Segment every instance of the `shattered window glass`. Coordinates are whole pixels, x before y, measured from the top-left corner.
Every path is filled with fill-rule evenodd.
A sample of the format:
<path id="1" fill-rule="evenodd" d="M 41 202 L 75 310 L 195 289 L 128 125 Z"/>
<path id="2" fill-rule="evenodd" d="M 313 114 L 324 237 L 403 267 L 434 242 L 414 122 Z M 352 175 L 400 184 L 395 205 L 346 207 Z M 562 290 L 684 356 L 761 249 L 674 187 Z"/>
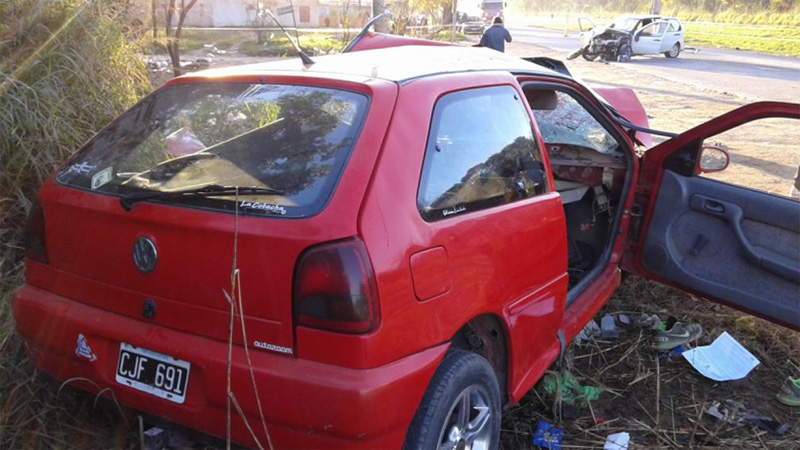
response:
<path id="1" fill-rule="evenodd" d="M 555 144 L 574 145 L 589 148 L 605 154 L 609 154 L 618 150 L 619 144 L 591 114 L 570 95 L 562 92 L 556 92 L 557 102 L 554 109 L 537 109 L 533 111 L 545 144 Z"/>

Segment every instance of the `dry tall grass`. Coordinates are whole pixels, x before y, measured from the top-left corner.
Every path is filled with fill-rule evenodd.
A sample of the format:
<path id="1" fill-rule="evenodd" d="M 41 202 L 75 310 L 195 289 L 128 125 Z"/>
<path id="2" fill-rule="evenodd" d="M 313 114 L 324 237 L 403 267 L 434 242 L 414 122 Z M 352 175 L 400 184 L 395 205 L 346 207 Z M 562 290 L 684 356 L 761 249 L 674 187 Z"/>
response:
<path id="1" fill-rule="evenodd" d="M 69 423 L 45 421 L 47 415 L 56 413 L 54 403 L 55 389 L 36 382 L 33 368 L 22 355 L 21 343 L 14 333 L 9 308 L 10 291 L 21 282 L 24 225 L 31 201 L 42 182 L 67 156 L 108 122 L 149 90 L 149 84 L 138 46 L 125 32 L 130 30 L 125 0 L 5 0 L 0 3 L 0 98 L 0 448 L 91 446 L 88 431 L 76 442 L 72 428 L 85 414 L 68 414 Z M 61 408 L 87 406 L 74 403 L 62 394 Z"/>

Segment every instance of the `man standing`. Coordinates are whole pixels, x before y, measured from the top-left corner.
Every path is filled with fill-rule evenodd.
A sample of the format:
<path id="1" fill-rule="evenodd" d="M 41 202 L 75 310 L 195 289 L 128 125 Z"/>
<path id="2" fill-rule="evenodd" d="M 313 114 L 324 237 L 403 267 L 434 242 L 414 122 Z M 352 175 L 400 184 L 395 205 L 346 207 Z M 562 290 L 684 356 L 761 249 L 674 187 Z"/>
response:
<path id="1" fill-rule="evenodd" d="M 511 42 L 512 40 L 510 33 L 503 26 L 503 20 L 499 15 L 493 18 L 493 25 L 485 31 L 480 41 L 479 45 L 493 49 L 500 52 L 504 52 L 505 42 Z"/>

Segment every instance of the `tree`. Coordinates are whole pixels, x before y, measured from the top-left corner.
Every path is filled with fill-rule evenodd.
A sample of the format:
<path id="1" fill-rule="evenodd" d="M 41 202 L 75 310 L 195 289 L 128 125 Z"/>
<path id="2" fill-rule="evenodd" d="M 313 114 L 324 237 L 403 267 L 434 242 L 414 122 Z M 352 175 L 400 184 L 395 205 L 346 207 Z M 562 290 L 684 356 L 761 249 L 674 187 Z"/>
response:
<path id="1" fill-rule="evenodd" d="M 180 9 L 178 12 L 178 22 L 174 30 L 172 27 L 172 21 L 176 11 L 176 0 L 168 0 L 166 15 L 165 33 L 167 40 L 167 48 L 173 68 L 173 73 L 176 77 L 181 75 L 180 58 L 180 52 L 179 47 L 182 28 L 186 17 L 188 13 L 198 0 L 189 0 L 188 3 L 184 0 L 180 0 Z"/>
<path id="2" fill-rule="evenodd" d="M 156 0 L 151 0 L 151 18 L 152 36 L 154 40 L 157 40 L 157 13 Z"/>

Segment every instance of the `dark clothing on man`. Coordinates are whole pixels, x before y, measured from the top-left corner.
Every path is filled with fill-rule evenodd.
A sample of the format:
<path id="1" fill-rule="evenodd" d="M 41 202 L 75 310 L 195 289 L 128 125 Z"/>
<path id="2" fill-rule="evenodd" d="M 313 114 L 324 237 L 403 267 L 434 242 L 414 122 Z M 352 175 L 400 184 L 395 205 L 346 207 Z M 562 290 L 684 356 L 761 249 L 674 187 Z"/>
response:
<path id="1" fill-rule="evenodd" d="M 505 42 L 511 42 L 512 40 L 511 36 L 507 29 L 504 28 L 502 24 L 494 24 L 485 31 L 482 37 L 479 45 L 493 49 L 500 52 L 504 52 Z"/>

